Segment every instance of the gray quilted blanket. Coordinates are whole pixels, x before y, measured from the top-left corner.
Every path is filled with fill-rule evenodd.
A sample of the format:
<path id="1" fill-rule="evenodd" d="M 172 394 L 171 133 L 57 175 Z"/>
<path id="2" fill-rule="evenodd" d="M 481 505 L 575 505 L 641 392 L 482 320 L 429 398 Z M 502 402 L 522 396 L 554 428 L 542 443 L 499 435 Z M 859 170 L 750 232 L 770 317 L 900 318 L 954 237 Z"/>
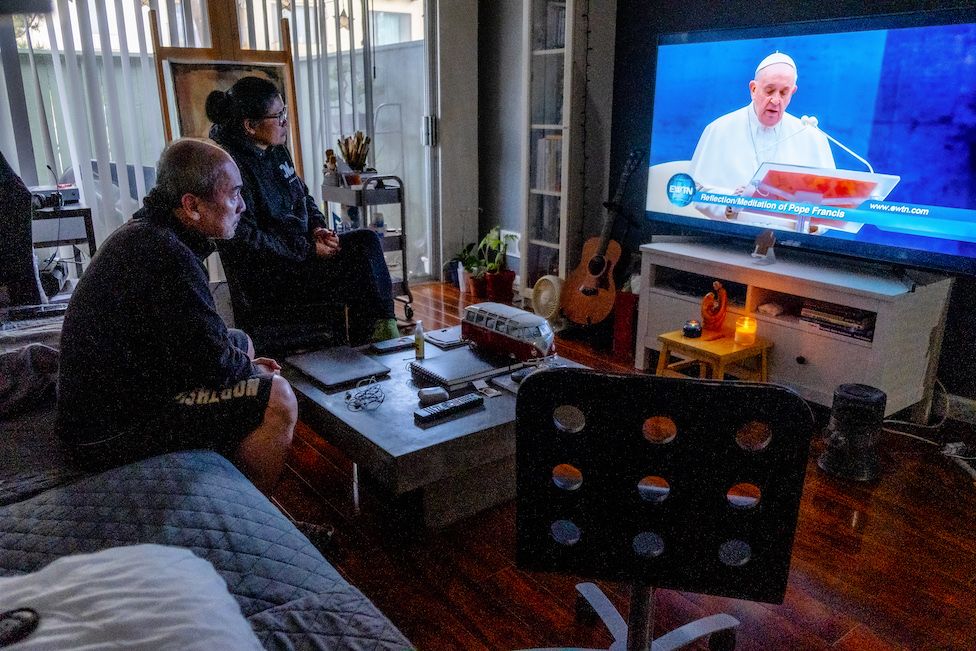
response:
<path id="1" fill-rule="evenodd" d="M 264 646 L 271 649 L 407 649 L 411 644 L 363 594 L 348 584 L 308 541 L 230 462 L 214 452 L 193 451 L 160 456 L 92 476 L 68 479 L 68 483 L 0 507 L 0 576 L 32 572 L 63 555 L 101 550 L 108 547 L 150 542 L 185 547 L 212 563 L 223 578 Z"/>

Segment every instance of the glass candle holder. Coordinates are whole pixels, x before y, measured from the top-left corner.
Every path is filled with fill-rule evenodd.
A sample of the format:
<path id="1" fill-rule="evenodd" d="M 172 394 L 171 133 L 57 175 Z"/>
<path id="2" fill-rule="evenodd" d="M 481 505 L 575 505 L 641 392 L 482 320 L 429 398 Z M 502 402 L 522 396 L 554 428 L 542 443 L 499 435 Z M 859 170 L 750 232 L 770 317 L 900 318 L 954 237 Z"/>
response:
<path id="1" fill-rule="evenodd" d="M 702 328 L 701 323 L 697 320 L 692 319 L 687 321 L 682 328 L 683 336 L 689 338 L 697 338 L 702 336 Z"/>
<path id="2" fill-rule="evenodd" d="M 755 318 L 743 316 L 736 318 L 734 339 L 735 343 L 741 345 L 751 345 L 755 343 L 757 326 L 757 322 Z"/>

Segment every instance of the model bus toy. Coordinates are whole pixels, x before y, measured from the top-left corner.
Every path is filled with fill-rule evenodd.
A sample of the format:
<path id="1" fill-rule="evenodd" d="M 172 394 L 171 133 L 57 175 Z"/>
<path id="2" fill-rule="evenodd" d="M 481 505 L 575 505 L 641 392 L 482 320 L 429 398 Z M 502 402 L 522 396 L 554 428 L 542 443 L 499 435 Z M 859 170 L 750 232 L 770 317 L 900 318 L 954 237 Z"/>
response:
<path id="1" fill-rule="evenodd" d="M 524 362 L 549 356 L 555 353 L 554 334 L 548 322 L 542 317 L 511 306 L 490 302 L 468 306 L 465 310 L 464 318 L 461 325 L 461 338 L 471 341 L 484 354 L 513 358 L 520 362 Z"/>

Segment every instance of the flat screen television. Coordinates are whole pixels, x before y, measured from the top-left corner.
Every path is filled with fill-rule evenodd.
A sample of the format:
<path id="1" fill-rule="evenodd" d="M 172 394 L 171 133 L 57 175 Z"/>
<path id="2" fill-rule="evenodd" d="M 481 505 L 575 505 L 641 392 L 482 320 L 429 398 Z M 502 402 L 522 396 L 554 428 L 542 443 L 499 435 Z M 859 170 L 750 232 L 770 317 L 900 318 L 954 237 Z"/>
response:
<path id="1" fill-rule="evenodd" d="M 654 87 L 647 92 L 653 108 L 648 164 L 647 217 L 667 230 L 700 231 L 751 238 L 769 228 L 777 232 L 777 245 L 833 252 L 899 264 L 976 275 L 976 25 L 970 12 L 937 11 L 914 14 L 814 22 L 729 30 L 658 35 Z M 797 78 L 793 95 L 782 78 L 792 65 L 783 56 L 773 56 L 774 66 L 756 71 L 761 62 L 774 52 L 789 56 Z"/>

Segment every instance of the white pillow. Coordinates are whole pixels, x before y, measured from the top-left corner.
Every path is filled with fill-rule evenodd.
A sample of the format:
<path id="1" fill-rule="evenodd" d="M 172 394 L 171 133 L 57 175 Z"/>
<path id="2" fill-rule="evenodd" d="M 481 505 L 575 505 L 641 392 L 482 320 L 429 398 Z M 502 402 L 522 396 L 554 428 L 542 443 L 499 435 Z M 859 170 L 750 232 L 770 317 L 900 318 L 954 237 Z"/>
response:
<path id="1" fill-rule="evenodd" d="M 35 573 L 0 579 L 0 612 L 21 608 L 33 608 L 40 616 L 39 626 L 29 637 L 7 648 L 11 650 L 122 649 L 201 649 L 261 649 L 258 641 L 223 580 L 210 563 L 185 549 L 156 545 L 136 545 L 108 549 L 97 553 L 62 557 Z"/>

